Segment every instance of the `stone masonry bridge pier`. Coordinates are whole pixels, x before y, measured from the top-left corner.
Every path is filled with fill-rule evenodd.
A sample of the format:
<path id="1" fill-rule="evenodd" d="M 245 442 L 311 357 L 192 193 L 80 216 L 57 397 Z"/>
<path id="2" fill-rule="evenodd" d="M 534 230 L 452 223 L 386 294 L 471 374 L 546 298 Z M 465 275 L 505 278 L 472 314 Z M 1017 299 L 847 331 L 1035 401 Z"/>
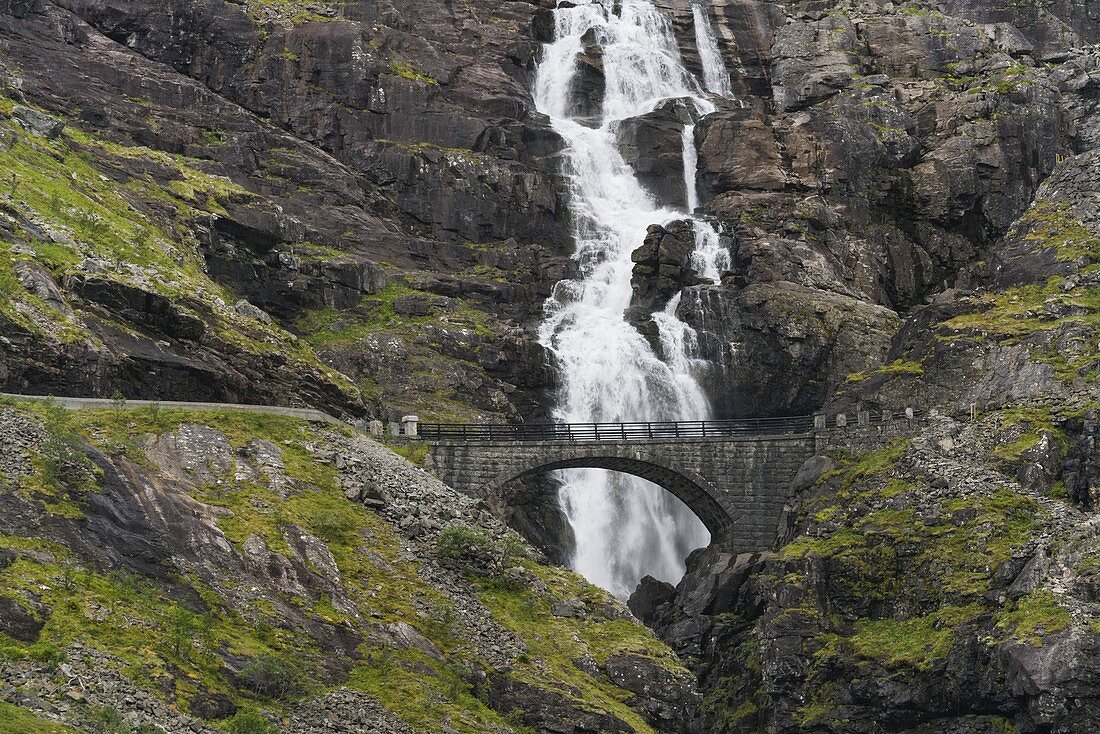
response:
<path id="1" fill-rule="evenodd" d="M 709 529 L 713 542 L 740 553 L 769 550 L 775 541 L 781 513 L 791 495 L 793 479 L 808 458 L 834 444 L 853 450 L 869 450 L 910 432 L 914 414 L 910 410 L 903 414 L 859 414 L 851 427 L 844 415 L 827 422 L 824 416 L 673 423 L 495 425 L 455 425 L 406 423 L 406 431 L 428 443 L 429 467 L 445 482 L 469 495 L 498 500 L 512 481 L 533 474 L 569 468 L 597 468 L 627 473 L 652 481 L 682 500 Z"/>

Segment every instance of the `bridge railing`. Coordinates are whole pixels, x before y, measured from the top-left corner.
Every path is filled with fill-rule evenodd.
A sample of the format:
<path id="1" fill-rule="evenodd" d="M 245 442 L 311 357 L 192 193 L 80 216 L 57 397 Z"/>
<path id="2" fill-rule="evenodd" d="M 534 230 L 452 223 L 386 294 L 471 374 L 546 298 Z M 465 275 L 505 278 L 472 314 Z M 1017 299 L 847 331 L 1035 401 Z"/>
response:
<path id="1" fill-rule="evenodd" d="M 419 423 L 418 437 L 428 440 L 482 441 L 619 441 L 688 438 L 701 438 L 810 433 L 815 425 L 812 416 L 760 418 L 708 421 L 593 423 L 458 424 Z"/>

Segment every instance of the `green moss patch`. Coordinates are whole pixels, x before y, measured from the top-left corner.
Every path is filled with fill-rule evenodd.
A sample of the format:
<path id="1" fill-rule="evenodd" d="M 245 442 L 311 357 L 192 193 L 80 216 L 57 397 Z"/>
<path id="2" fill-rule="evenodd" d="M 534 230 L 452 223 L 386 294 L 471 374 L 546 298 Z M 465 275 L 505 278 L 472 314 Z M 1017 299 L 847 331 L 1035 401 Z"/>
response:
<path id="1" fill-rule="evenodd" d="M 316 22 L 326 22 L 334 20 L 338 17 L 338 11 L 343 4 L 343 0 L 246 0 L 246 6 L 251 17 L 258 22 L 266 22 L 273 21 L 284 25 L 293 26 Z M 321 10 L 328 12 L 317 12 Z"/>
<path id="2" fill-rule="evenodd" d="M 389 63 L 390 70 L 393 75 L 398 77 L 432 85 L 438 85 L 439 81 L 431 76 L 421 73 L 411 64 L 405 61 L 397 60 L 391 60 Z"/>
<path id="3" fill-rule="evenodd" d="M 1018 599 L 1007 609 L 998 613 L 995 617 L 997 630 L 1007 638 L 1019 642 L 1034 645 L 1042 644 L 1044 637 L 1067 629 L 1072 620 L 1067 610 L 1059 604 L 1054 594 L 1046 590 L 1036 590 Z"/>
<path id="4" fill-rule="evenodd" d="M 871 377 L 886 375 L 899 375 L 922 376 L 925 372 L 922 364 L 916 361 L 900 360 L 895 361 L 879 367 L 870 371 L 853 373 L 847 376 L 846 381 L 850 383 L 863 381 Z"/>
<path id="5" fill-rule="evenodd" d="M 817 652 L 817 657 L 824 658 L 850 654 L 880 662 L 890 667 L 927 670 L 949 653 L 953 642 L 955 629 L 981 615 L 982 607 L 976 605 L 943 607 L 931 614 L 902 620 L 859 620 L 853 633 L 847 637 L 832 635 L 828 637 L 826 646 Z"/>
<path id="6" fill-rule="evenodd" d="M 1025 228 L 1027 240 L 1043 248 L 1054 248 L 1060 261 L 1073 261 L 1083 257 L 1091 263 L 1100 262 L 1100 234 L 1085 226 L 1073 213 L 1069 205 L 1040 201 L 1020 219 L 1020 226 Z"/>
<path id="7" fill-rule="evenodd" d="M 1050 365 L 1058 377 L 1067 381 L 1082 378 L 1095 382 L 1100 375 L 1100 288 L 1090 286 L 1065 289 L 1063 276 L 1051 276 L 1045 283 L 1016 287 L 970 299 L 970 310 L 941 324 L 939 339 L 951 341 L 968 335 L 992 338 L 1007 344 L 1025 343 L 1034 359 Z M 1080 272 L 1091 272 L 1100 267 L 1100 234 L 1083 224 L 1067 206 L 1040 202 L 1021 218 L 1017 231 L 1039 250 L 1053 250 L 1058 261 L 1077 263 Z M 1058 346 L 1052 348 L 1043 336 L 1057 331 Z"/>

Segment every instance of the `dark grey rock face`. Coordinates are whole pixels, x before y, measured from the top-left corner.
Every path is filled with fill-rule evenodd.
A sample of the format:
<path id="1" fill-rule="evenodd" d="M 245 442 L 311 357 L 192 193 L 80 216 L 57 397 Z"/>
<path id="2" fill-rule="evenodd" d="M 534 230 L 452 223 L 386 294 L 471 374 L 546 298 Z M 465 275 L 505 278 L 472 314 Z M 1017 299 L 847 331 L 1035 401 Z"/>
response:
<path id="1" fill-rule="evenodd" d="M 685 100 L 668 100 L 648 114 L 622 122 L 617 130 L 618 143 L 624 159 L 633 169 L 638 179 L 661 206 L 684 208 L 687 204 L 684 177 L 684 166 L 682 137 L 685 125 L 693 124 L 695 115 L 693 108 Z"/>
<path id="2" fill-rule="evenodd" d="M 905 313 L 945 288 L 958 284 L 958 273 L 1002 239 L 1059 160 L 1090 133 L 1089 52 L 1068 50 L 1076 37 L 1064 36 L 1054 67 L 1040 63 L 1047 56 L 1026 33 L 985 19 L 984 2 L 914 13 L 889 4 L 716 3 L 719 43 L 731 59 L 732 79 L 744 107 L 723 110 L 702 120 L 696 132 L 699 149 L 698 184 L 705 211 L 714 215 L 732 239 L 735 268 L 719 290 L 685 299 L 683 310 L 700 329 L 704 356 L 716 366 L 710 385 L 737 386 L 732 390 L 711 389 L 723 413 L 802 412 L 818 407 L 847 376 L 879 365 L 901 321 L 888 312 Z M 690 8 L 674 1 L 668 5 L 686 30 Z M 1086 13 L 1050 7 L 1048 15 L 1066 11 L 1079 22 Z M 765 406 L 755 395 L 777 396 Z"/>
<path id="3" fill-rule="evenodd" d="M 518 335 L 506 322 L 525 323 L 536 315 L 552 283 L 564 273 L 568 241 L 555 155 L 560 142 L 532 112 L 529 89 L 535 44 L 528 35 L 538 7 L 523 2 L 492 10 L 492 22 L 465 5 L 457 17 L 448 3 L 412 4 L 400 9 L 348 3 L 340 13 L 258 11 L 252 5 L 182 1 L 167 3 L 35 2 L 16 4 L 0 21 L 5 47 L 4 90 L 27 101 L 14 117 L 55 137 L 62 123 L 123 143 L 186 156 L 239 189 L 217 203 L 196 201 L 180 222 L 154 198 L 139 196 L 138 209 L 186 240 L 197 240 L 211 278 L 295 330 L 319 309 L 351 309 L 392 282 L 418 282 L 470 301 L 487 323 Z M 10 390 L 108 394 L 119 386 L 132 396 L 156 396 L 158 387 L 142 375 L 176 375 L 172 397 L 272 401 L 280 394 L 345 412 L 403 412 L 404 377 L 387 379 L 380 405 L 303 368 L 289 381 L 279 380 L 273 361 L 242 353 L 238 345 L 158 330 L 163 320 L 131 308 L 113 315 L 112 305 L 97 304 L 101 314 L 149 331 L 123 339 L 109 327 L 92 327 L 90 309 L 80 304 L 77 317 L 108 346 L 101 350 L 79 342 L 9 350 L 3 381 Z M 530 375 L 542 368 L 542 357 L 528 345 L 518 353 L 534 356 L 533 362 L 482 369 L 457 386 L 455 401 L 504 416 L 542 402 Z M 166 187 L 179 176 L 167 165 L 138 157 L 113 160 L 97 148 L 92 163 L 121 185 L 136 178 Z M 437 344 L 411 345 L 436 367 L 452 363 Z M 210 313 L 193 312 L 209 334 L 218 331 Z M 14 324 L 4 327 L 13 344 L 27 339 Z M 488 326 L 481 334 L 487 344 L 502 338 Z M 370 372 L 352 372 L 353 382 L 374 381 Z M 270 393 L 256 387 L 273 379 L 281 384 Z M 323 354 L 318 360 L 331 363 L 343 355 Z"/>
<path id="4" fill-rule="evenodd" d="M 634 264 L 631 283 L 634 293 L 630 307 L 648 314 L 660 309 L 676 294 L 685 288 L 702 282 L 702 277 L 692 269 L 691 256 L 696 246 L 694 228 L 689 220 L 680 220 L 663 225 L 651 225 L 641 246 L 632 253 L 631 258 Z"/>
<path id="5" fill-rule="evenodd" d="M 649 580 L 632 597 L 630 606 L 694 667 L 703 683 L 702 728 L 711 732 L 802 731 L 810 720 L 828 721 L 829 730 L 840 732 L 988 732 L 1012 722 L 1022 732 L 1069 732 L 1096 725 L 1099 682 L 1091 672 L 1099 647 L 1096 632 L 1088 628 L 1097 612 L 1093 566 L 1080 560 L 1095 551 L 1090 516 L 1065 503 L 1054 503 L 992 467 L 989 453 L 1012 438 L 997 415 L 965 425 L 948 419 L 927 427 L 874 475 L 862 474 L 847 462 L 806 489 L 791 503 L 786 536 L 768 556 L 734 556 L 715 548 L 698 551 L 688 559 L 688 573 L 674 590 Z"/>

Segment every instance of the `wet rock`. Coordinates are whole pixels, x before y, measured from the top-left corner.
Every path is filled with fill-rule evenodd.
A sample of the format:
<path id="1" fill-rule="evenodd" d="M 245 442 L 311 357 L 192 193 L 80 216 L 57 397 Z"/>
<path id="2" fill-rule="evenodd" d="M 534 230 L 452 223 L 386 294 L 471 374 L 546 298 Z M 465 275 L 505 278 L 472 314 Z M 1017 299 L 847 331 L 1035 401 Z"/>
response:
<path id="1" fill-rule="evenodd" d="M 602 47 L 598 44 L 593 31 L 589 31 L 581 38 L 582 50 L 576 61 L 577 67 L 570 93 L 571 117 L 580 118 L 593 127 L 599 126 L 603 111 L 603 103 L 606 81 L 604 76 Z"/>
<path id="2" fill-rule="evenodd" d="M 692 257 L 696 244 L 693 224 L 687 220 L 680 220 L 663 225 L 650 225 L 644 243 L 632 253 L 631 258 L 635 265 L 633 269 L 631 283 L 634 293 L 631 303 L 632 312 L 648 314 L 661 309 L 682 288 L 702 282 L 702 278 L 693 268 Z"/>
<path id="3" fill-rule="evenodd" d="M 681 208 L 686 206 L 685 176 L 683 153 L 683 132 L 686 125 L 694 125 L 695 112 L 687 100 L 669 100 L 662 103 L 652 111 L 641 116 L 628 119 L 619 124 L 616 133 L 620 151 L 624 159 L 633 169 L 638 179 L 651 194 L 658 205 Z"/>
<path id="4" fill-rule="evenodd" d="M 709 114 L 700 123 L 695 137 L 698 142 L 698 181 L 701 196 L 708 198 L 737 189 L 768 191 L 780 191 L 786 187 L 788 175 L 784 170 L 774 130 L 762 121 L 749 116 L 745 110 Z"/>
<path id="5" fill-rule="evenodd" d="M 785 281 L 751 285 L 745 288 L 703 288 L 686 290 L 679 312 L 683 320 L 695 327 L 699 335 L 699 352 L 713 364 L 703 375 L 703 383 L 715 398 L 717 410 L 726 415 L 803 414 L 813 413 L 839 385 L 843 385 L 849 375 L 882 363 L 899 322 L 891 310 L 849 297 L 799 286 Z"/>
<path id="6" fill-rule="evenodd" d="M 218 694 L 198 693 L 189 702 L 189 711 L 196 717 L 209 720 L 219 720 L 228 718 L 236 713 L 237 707 L 225 694 Z"/>
<path id="7" fill-rule="evenodd" d="M 670 583 L 656 579 L 651 576 L 644 576 L 640 582 L 638 587 L 631 595 L 628 602 L 629 607 L 634 616 L 648 625 L 652 625 L 658 614 L 661 607 L 671 601 L 675 596 L 675 587 Z"/>

